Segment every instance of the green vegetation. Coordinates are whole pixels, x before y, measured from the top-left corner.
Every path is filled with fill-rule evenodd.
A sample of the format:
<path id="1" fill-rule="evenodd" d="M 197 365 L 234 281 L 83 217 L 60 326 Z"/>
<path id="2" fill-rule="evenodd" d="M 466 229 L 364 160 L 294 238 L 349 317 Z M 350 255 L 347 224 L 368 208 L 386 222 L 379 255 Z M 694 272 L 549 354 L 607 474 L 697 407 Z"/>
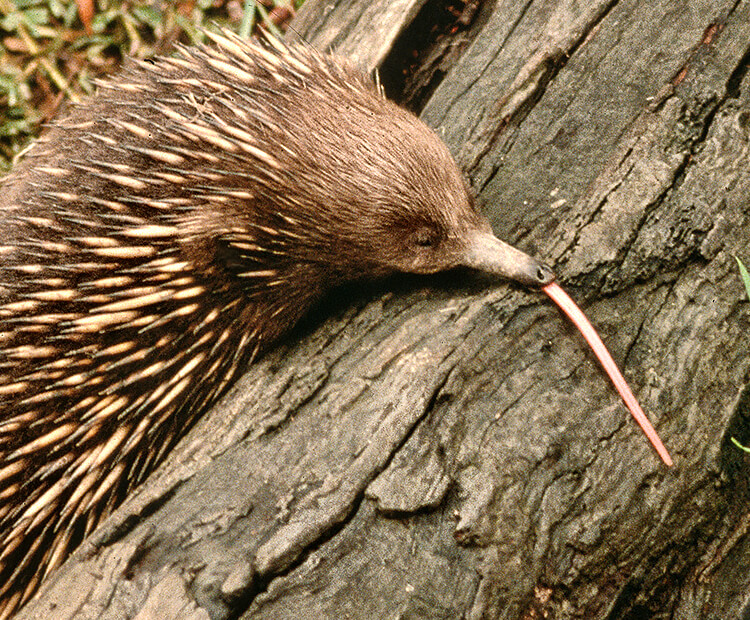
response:
<path id="1" fill-rule="evenodd" d="M 736 257 L 736 261 L 737 261 L 740 272 L 741 277 L 743 281 L 749 300 L 750 298 L 750 274 L 745 266 L 740 259 Z"/>
<path id="2" fill-rule="evenodd" d="M 170 2 L 111 0 L 0 0 L 0 175 L 8 169 L 13 159 L 69 101 L 75 102 L 95 92 L 95 80 L 115 72 L 126 57 L 145 58 L 158 54 L 167 54 L 175 42 L 194 43 L 202 40 L 201 27 L 226 26 L 247 37 L 260 23 L 273 32 L 282 31 L 302 2 L 289 0 L 178 0 Z M 84 24 L 79 15 L 79 5 L 91 7 L 94 11 L 89 24 Z"/>
<path id="3" fill-rule="evenodd" d="M 733 437 L 730 437 L 731 442 L 737 447 L 746 452 L 750 453 L 750 447 L 746 447 L 736 440 L 736 438 L 732 436 Z"/>

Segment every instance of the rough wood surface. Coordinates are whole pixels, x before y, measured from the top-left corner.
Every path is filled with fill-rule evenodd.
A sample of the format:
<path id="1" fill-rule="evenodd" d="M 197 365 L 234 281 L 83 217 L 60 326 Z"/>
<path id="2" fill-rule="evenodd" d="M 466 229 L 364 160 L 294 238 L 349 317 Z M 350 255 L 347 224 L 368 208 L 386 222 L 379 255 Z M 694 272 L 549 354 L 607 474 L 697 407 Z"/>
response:
<path id="1" fill-rule="evenodd" d="M 750 541 L 748 534 L 748 456 L 731 444 L 730 436 L 750 444 L 750 393 L 742 395 L 750 374 L 749 312 L 733 255 L 749 259 L 750 3 L 736 0 L 498 1 L 424 107 L 423 116 L 444 138 L 467 173 L 498 234 L 555 265 L 562 283 L 585 306 L 675 458 L 676 466 L 667 471 L 641 435 L 581 339 L 546 298 L 513 287 L 447 278 L 394 283 L 335 301 L 272 354 L 253 367 L 228 396 L 195 427 L 161 470 L 86 542 L 19 618 L 671 618 L 676 619 L 745 618 L 750 611 Z M 312 45 L 342 49 L 368 66 L 377 66 L 424 2 L 308 2 L 295 27 Z"/>

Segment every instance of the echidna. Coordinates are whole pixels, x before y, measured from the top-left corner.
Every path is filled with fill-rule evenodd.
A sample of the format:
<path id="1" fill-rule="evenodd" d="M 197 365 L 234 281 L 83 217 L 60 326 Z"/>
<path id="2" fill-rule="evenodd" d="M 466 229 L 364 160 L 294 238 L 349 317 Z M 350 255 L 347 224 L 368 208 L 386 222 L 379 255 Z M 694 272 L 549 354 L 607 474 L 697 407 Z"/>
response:
<path id="1" fill-rule="evenodd" d="M 387 100 L 372 80 L 341 59 L 275 41 L 248 42 L 230 34 L 207 34 L 216 45 L 181 49 L 178 56 L 142 64 L 101 85 L 97 96 L 51 128 L 3 183 L 0 204 L 0 570 L 0 616 L 5 617 L 31 596 L 41 581 L 159 460 L 187 427 L 229 386 L 250 360 L 290 329 L 330 288 L 348 281 L 399 272 L 430 273 L 464 264 L 530 285 L 543 285 L 554 279 L 550 268 L 495 238 L 486 219 L 477 213 L 460 172 L 442 142 L 418 119 Z"/>

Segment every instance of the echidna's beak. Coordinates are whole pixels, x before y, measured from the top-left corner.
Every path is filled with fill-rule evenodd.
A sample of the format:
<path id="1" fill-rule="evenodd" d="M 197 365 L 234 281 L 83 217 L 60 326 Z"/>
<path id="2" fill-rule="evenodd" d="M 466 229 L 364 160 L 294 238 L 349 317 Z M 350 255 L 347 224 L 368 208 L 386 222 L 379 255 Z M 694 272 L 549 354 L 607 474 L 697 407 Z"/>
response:
<path id="1" fill-rule="evenodd" d="M 479 231 L 471 239 L 465 253 L 463 264 L 486 273 L 497 275 L 529 286 L 541 287 L 546 285 L 555 280 L 555 274 L 549 266 L 497 238 L 489 232 Z"/>

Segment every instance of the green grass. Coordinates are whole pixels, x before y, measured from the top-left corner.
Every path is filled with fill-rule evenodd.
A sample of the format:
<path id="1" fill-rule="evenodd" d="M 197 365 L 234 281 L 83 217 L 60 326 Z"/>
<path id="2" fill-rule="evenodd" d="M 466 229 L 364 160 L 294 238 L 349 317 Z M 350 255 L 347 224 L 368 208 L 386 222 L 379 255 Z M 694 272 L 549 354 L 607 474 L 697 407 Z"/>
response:
<path id="1" fill-rule="evenodd" d="M 740 274 L 746 290 L 749 300 L 750 298 L 750 274 L 745 266 L 739 258 L 735 257 L 739 268 Z"/>
<path id="2" fill-rule="evenodd" d="M 75 102 L 95 93 L 95 80 L 116 72 L 126 57 L 144 58 L 159 54 L 168 54 L 175 42 L 196 43 L 204 40 L 200 28 L 225 26 L 247 37 L 261 22 L 272 32 L 279 32 L 278 22 L 284 26 L 288 18 L 302 3 L 298 0 L 233 0 L 179 0 L 161 3 L 160 11 L 144 0 L 97 0 L 89 33 L 80 21 L 76 3 L 71 0 L 0 0 L 0 175 L 9 169 L 13 160 L 40 132 L 44 124 L 61 112 L 69 101 Z"/>
<path id="3" fill-rule="evenodd" d="M 732 436 L 730 439 L 733 444 L 740 449 L 746 452 L 750 453 L 750 447 L 747 447 L 743 445 Z"/>

